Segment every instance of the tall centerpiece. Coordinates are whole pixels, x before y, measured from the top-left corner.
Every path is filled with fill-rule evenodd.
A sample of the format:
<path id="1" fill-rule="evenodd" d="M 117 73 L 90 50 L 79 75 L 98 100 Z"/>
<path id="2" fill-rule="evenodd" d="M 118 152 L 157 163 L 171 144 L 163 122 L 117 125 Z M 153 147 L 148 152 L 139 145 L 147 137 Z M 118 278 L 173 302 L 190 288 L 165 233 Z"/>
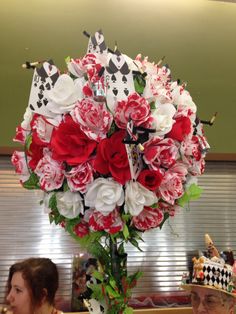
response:
<path id="1" fill-rule="evenodd" d="M 49 215 L 50 222 L 59 225 L 92 254 L 99 262 L 99 268 L 92 273 L 98 283 L 90 285 L 91 300 L 100 301 L 108 314 L 133 313 L 128 302 L 131 296 L 131 291 L 142 273 L 138 272 L 131 274 L 127 272 L 127 255 L 125 251 L 125 243 L 132 243 L 138 250 L 142 232 L 155 228 L 161 228 L 166 220 L 173 215 L 191 199 L 195 199 L 201 194 L 195 178 L 203 173 L 205 164 L 204 157 L 209 146 L 203 133 L 201 121 L 196 116 L 197 108 L 186 88 L 187 84 L 172 80 L 169 67 L 162 64 L 162 60 L 156 64 L 139 55 L 133 60 L 116 49 L 112 51 L 106 46 L 102 32 L 98 31 L 94 36 L 89 36 L 88 52 L 81 58 L 66 57 L 67 71 L 61 72 L 50 60 L 35 68 L 32 83 L 28 106 L 22 123 L 17 128 L 15 140 L 23 145 L 24 151 L 15 151 L 12 157 L 12 161 L 24 187 L 28 189 L 40 189 L 44 191 L 43 203 Z M 26 67 L 36 66 L 27 62 Z"/>

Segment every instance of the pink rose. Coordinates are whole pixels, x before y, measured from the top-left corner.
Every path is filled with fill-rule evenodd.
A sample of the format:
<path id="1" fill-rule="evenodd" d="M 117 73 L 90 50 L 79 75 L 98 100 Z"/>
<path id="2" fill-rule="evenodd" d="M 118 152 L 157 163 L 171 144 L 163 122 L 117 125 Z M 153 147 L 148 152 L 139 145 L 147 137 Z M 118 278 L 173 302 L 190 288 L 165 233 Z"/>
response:
<path id="1" fill-rule="evenodd" d="M 201 159 L 197 161 L 193 159 L 187 160 L 189 161 L 188 170 L 190 174 L 194 176 L 198 176 L 204 173 L 205 169 L 205 160 L 206 159 L 202 158 Z"/>
<path id="2" fill-rule="evenodd" d="M 79 164 L 78 166 L 74 167 L 69 171 L 65 173 L 65 177 L 67 178 L 67 182 L 69 187 L 72 192 L 80 191 L 81 193 L 85 193 L 87 190 L 87 185 L 92 182 L 93 182 L 93 168 L 90 163 L 86 162 L 87 163 Z"/>
<path id="3" fill-rule="evenodd" d="M 138 94 L 134 93 L 129 96 L 127 100 L 118 101 L 115 111 L 115 118 L 114 118 L 116 123 L 119 128 L 126 129 L 128 123 L 131 118 L 135 126 L 141 126 L 141 125 L 145 126 L 145 122 L 146 123 L 151 119 L 150 114 L 150 106 L 146 99 L 142 97 Z"/>
<path id="4" fill-rule="evenodd" d="M 88 223 L 86 223 L 83 219 L 81 222 L 76 225 L 75 225 L 74 229 L 74 233 L 79 237 L 81 238 L 87 235 L 88 233 L 89 235 L 89 227 Z"/>
<path id="5" fill-rule="evenodd" d="M 112 116 L 106 109 L 104 103 L 98 103 L 94 102 L 92 98 L 87 98 L 77 103 L 74 109 L 71 113 L 71 115 L 74 121 L 79 124 L 81 129 L 90 139 L 94 140 L 99 141 L 104 138 L 106 138 L 106 135 L 110 128 L 112 121 Z"/>
<path id="6" fill-rule="evenodd" d="M 69 70 L 74 76 L 79 77 L 83 76 L 87 71 L 87 68 L 91 67 L 91 69 L 94 64 L 95 66 L 96 60 L 96 56 L 93 54 L 87 54 L 81 59 L 78 58 L 74 59 L 73 58 L 69 61 L 67 65 Z"/>
<path id="7" fill-rule="evenodd" d="M 109 215 L 105 216 L 100 213 L 102 212 L 94 211 L 93 211 L 92 215 L 91 215 L 89 220 L 89 224 L 92 230 L 97 231 L 101 231 L 103 230 L 111 234 L 117 233 L 123 229 L 123 222 L 121 219 L 118 209 L 116 207 Z"/>
<path id="8" fill-rule="evenodd" d="M 200 175 L 204 172 L 205 168 L 205 161 L 204 159 L 205 153 L 202 148 L 202 144 L 205 147 L 207 147 L 207 141 L 205 145 L 205 138 L 201 136 L 195 135 L 191 137 L 193 138 L 187 138 L 181 143 L 181 147 L 180 149 L 183 157 L 183 161 L 187 166 L 188 170 L 190 174 L 195 176 Z"/>
<path id="9" fill-rule="evenodd" d="M 62 162 L 59 162 L 53 159 L 52 160 L 51 154 L 52 153 L 47 150 L 49 149 L 44 149 L 44 154 L 43 158 L 39 161 L 36 168 L 35 167 L 35 172 L 38 176 L 41 189 L 45 190 L 46 191 L 51 191 L 57 189 L 58 189 L 62 186 L 64 178 L 64 167 Z"/>
<path id="10" fill-rule="evenodd" d="M 36 113 L 31 121 L 31 123 L 32 137 L 34 142 L 38 145 L 45 146 L 49 144 L 50 142 L 52 133 L 54 126 L 49 123 L 48 122 L 42 115 L 37 114 Z"/>
<path id="11" fill-rule="evenodd" d="M 13 140 L 13 141 L 18 142 L 24 145 L 24 144 L 26 140 L 26 138 L 29 133 L 30 132 L 24 129 L 20 126 L 19 125 L 16 129 L 16 134 Z"/>
<path id="12" fill-rule="evenodd" d="M 30 176 L 30 174 L 27 165 L 24 152 L 15 151 L 12 156 L 11 159 L 11 161 L 13 165 L 15 168 L 15 172 L 18 174 L 20 174 L 20 182 L 22 183 L 28 180 Z"/>
<path id="13" fill-rule="evenodd" d="M 170 214 L 168 215 L 172 217 L 176 214 L 175 213 L 180 211 L 181 209 L 181 207 L 175 204 L 173 205 L 171 205 L 162 201 L 161 201 L 157 203 L 159 204 L 158 205 L 160 209 L 160 211 L 161 209 L 163 213 L 167 213 Z"/>
<path id="14" fill-rule="evenodd" d="M 174 165 L 179 157 L 178 147 L 176 146 L 176 142 L 173 140 L 169 138 L 162 139 L 157 137 L 158 138 L 151 138 L 148 142 L 144 143 L 144 155 L 143 157 L 145 162 L 149 167 L 150 169 L 157 170 L 161 167 L 168 168 Z"/>
<path id="15" fill-rule="evenodd" d="M 186 180 L 186 176 L 188 172 L 186 167 L 185 165 L 180 163 L 176 163 L 173 167 L 166 171 L 159 188 L 159 192 L 161 197 L 168 203 L 173 205 L 176 199 L 180 198 L 184 193 L 184 189 L 183 184 Z"/>
<path id="16" fill-rule="evenodd" d="M 160 225 L 164 218 L 164 215 L 162 211 L 157 208 L 145 207 L 144 208 L 141 213 L 137 216 L 134 216 L 132 219 L 132 224 L 139 230 L 143 231 L 158 227 Z"/>

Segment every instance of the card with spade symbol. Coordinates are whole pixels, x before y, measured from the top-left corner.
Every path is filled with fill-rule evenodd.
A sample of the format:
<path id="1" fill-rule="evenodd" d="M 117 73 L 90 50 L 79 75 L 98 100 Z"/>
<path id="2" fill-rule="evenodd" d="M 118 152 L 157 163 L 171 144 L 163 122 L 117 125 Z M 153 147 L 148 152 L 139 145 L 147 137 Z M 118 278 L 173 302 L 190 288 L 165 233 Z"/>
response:
<path id="1" fill-rule="evenodd" d="M 45 91 L 47 90 L 51 90 L 53 87 L 59 76 L 59 70 L 54 64 L 52 60 L 47 61 L 49 62 L 44 62 L 41 68 L 35 68 L 33 77 L 32 82 L 28 105 L 28 106 L 33 112 L 44 115 L 49 117 L 53 115 L 52 114 L 47 108 L 48 101 L 46 97 L 45 96 Z"/>
<path id="2" fill-rule="evenodd" d="M 106 54 L 107 52 L 107 48 L 105 42 L 104 36 L 101 30 L 99 30 L 92 36 L 89 39 L 88 45 L 87 54 L 90 53 Z"/>
<path id="3" fill-rule="evenodd" d="M 105 77 L 105 84 L 107 92 L 107 104 L 110 110 L 114 113 L 115 106 L 117 101 L 124 100 L 131 94 L 135 92 L 132 72 L 129 68 L 127 64 L 123 55 L 117 50 L 111 56 L 108 62 L 108 66 L 106 68 L 104 73 Z"/>

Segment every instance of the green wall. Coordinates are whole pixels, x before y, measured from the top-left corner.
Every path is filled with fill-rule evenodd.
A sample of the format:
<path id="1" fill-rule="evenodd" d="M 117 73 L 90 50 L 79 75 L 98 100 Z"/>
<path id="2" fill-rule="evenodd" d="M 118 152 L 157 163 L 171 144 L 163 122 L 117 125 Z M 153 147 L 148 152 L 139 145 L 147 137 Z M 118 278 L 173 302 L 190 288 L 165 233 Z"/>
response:
<path id="1" fill-rule="evenodd" d="M 149 56 L 149 60 L 158 61 L 162 56 L 166 56 L 165 62 L 169 64 L 174 79 L 179 78 L 188 83 L 187 87 L 198 107 L 198 114 L 201 119 L 209 119 L 215 111 L 219 111 L 214 127 L 204 127 L 213 153 L 236 153 L 236 51 L 236 3 L 205 0 L 34 0 L 1 0 L 0 5 L 0 114 L 0 147 L 8 147 L 16 145 L 11 141 L 15 133 L 15 127 L 21 122 L 24 111 L 27 105 L 33 71 L 21 69 L 21 64 L 28 60 L 32 61 L 52 58 L 61 69 L 65 69 L 64 58 L 69 55 L 73 57 L 80 57 L 85 53 L 87 46 L 87 38 L 82 35 L 83 29 L 91 33 L 101 28 L 105 36 L 107 45 L 113 48 L 116 40 L 120 50 L 131 57 L 135 57 L 139 53 Z"/>

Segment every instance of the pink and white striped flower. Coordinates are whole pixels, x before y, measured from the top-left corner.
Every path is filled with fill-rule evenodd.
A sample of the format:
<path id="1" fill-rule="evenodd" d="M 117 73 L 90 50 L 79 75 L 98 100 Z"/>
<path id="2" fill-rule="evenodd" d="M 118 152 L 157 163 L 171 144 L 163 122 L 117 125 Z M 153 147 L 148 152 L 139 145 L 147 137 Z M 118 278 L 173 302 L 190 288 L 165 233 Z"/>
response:
<path id="1" fill-rule="evenodd" d="M 186 180 L 186 176 L 188 173 L 186 166 L 182 163 L 178 162 L 172 167 L 166 171 L 159 188 L 160 197 L 168 203 L 173 205 L 174 204 L 176 199 L 180 198 L 184 193 L 184 185 L 183 185 Z"/>
<path id="2" fill-rule="evenodd" d="M 66 178 L 67 178 L 67 182 L 69 187 L 72 192 L 80 191 L 81 193 L 85 193 L 87 190 L 89 184 L 93 182 L 94 178 L 93 177 L 93 169 L 92 165 L 88 162 L 84 162 L 86 163 L 79 164 L 78 166 L 74 167 L 69 171 L 64 173 Z"/>
<path id="3" fill-rule="evenodd" d="M 75 108 L 71 113 L 73 120 L 79 124 L 82 131 L 91 139 L 95 140 L 99 142 L 101 139 L 106 138 L 106 135 L 110 128 L 113 119 L 111 114 L 107 110 L 104 104 L 95 102 L 92 98 L 85 98 L 76 104 Z"/>
<path id="4" fill-rule="evenodd" d="M 43 158 L 41 158 L 36 167 L 33 171 L 38 175 L 39 179 L 40 187 L 45 191 L 51 191 L 57 189 L 58 189 L 62 186 L 64 178 L 64 170 L 65 170 L 62 162 L 59 162 L 51 158 L 51 153 L 48 149 L 44 149 L 44 154 Z"/>

